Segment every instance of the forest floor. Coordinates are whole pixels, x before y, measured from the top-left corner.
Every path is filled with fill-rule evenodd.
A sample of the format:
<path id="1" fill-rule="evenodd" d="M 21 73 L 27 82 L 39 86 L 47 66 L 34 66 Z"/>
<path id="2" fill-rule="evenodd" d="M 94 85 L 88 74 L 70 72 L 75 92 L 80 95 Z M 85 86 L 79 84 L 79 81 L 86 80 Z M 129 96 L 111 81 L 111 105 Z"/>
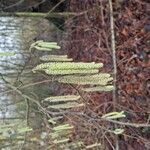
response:
<path id="1" fill-rule="evenodd" d="M 115 39 L 117 63 L 116 101 L 113 100 L 112 92 L 92 93 L 91 94 L 81 93 L 87 104 L 87 108 L 83 110 L 86 115 L 93 117 L 93 114 L 100 116 L 106 113 L 111 112 L 115 109 L 118 111 L 125 111 L 126 115 L 126 118 L 121 120 L 121 122 L 129 123 L 129 125 L 116 125 L 125 129 L 123 134 L 118 136 L 119 148 L 121 150 L 146 150 L 150 149 L 150 128 L 146 127 L 140 127 L 137 128 L 135 124 L 143 124 L 146 126 L 150 120 L 150 43 L 150 2 L 145 0 L 123 0 L 118 2 L 117 1 L 113 2 L 115 30 Z M 111 43 L 110 16 L 110 7 L 108 1 L 102 0 L 70 0 L 68 7 L 68 11 L 77 12 L 78 15 L 67 20 L 66 25 L 67 35 L 64 41 L 64 46 L 67 50 L 70 57 L 74 58 L 75 61 L 81 61 L 88 62 L 92 61 L 99 62 L 103 62 L 104 66 L 102 72 L 107 72 L 113 75 L 113 65 Z M 76 123 L 76 127 L 75 138 L 81 139 L 88 144 L 94 142 L 94 141 L 99 142 L 104 145 L 104 149 L 114 149 L 116 137 L 113 134 L 106 131 L 114 127 L 114 123 L 104 122 L 93 122 L 84 118 L 75 117 L 71 119 Z M 81 88 L 79 87 L 75 87 L 75 89 L 70 91 L 74 93 Z"/>

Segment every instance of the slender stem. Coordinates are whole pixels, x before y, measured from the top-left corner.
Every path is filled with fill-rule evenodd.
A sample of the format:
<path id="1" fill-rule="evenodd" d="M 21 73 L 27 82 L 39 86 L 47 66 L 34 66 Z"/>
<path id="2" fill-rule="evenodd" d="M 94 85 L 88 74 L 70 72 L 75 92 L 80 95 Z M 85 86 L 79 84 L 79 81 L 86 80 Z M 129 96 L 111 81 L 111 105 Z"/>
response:
<path id="1" fill-rule="evenodd" d="M 69 12 L 55 13 L 39 13 L 25 12 L 10 12 L 12 13 L 8 12 L 2 12 L 1 11 L 0 16 L 7 16 L 22 17 L 36 17 L 51 18 L 60 18 L 64 17 L 64 18 L 72 16 L 77 15 L 77 13 Z"/>
<path id="2" fill-rule="evenodd" d="M 113 11 L 112 0 L 109 0 L 110 14 L 110 21 L 111 37 L 111 46 L 112 52 L 113 62 L 113 66 L 114 70 L 113 68 L 114 80 L 113 84 L 114 86 L 113 94 L 114 110 L 116 110 L 116 105 L 117 101 L 116 96 L 116 82 L 117 78 L 116 80 L 117 70 L 116 55 L 116 50 L 115 39 L 114 24 Z M 116 144 L 116 150 L 119 150 L 119 146 L 118 137 L 116 134 L 115 138 Z M 117 125 L 114 126 L 117 128 Z"/>
<path id="3" fill-rule="evenodd" d="M 103 119 L 106 121 L 111 122 L 115 124 L 126 126 L 135 127 L 135 128 L 146 127 L 150 127 L 150 124 L 144 123 L 141 124 L 137 123 L 121 122 L 122 121 L 113 120 Z"/>
<path id="4" fill-rule="evenodd" d="M 22 86 L 15 87 L 15 89 L 14 91 L 14 87 L 13 90 L 11 87 L 11 90 L 8 90 L 0 93 L 0 95 L 3 94 L 7 94 L 7 93 L 15 91 L 17 88 L 18 89 L 23 89 L 37 85 L 44 83 L 56 81 L 52 79 L 48 79 L 48 80 L 41 81 L 33 83 L 32 83 Z"/>
<path id="5" fill-rule="evenodd" d="M 57 3 L 48 13 L 49 14 L 53 12 L 59 5 L 65 1 L 66 0 L 59 0 L 61 1 Z"/>
<path id="6" fill-rule="evenodd" d="M 116 100 L 116 86 L 117 76 L 116 78 L 117 73 L 117 69 L 116 54 L 116 50 L 115 39 L 114 24 L 113 13 L 112 0 L 109 0 L 110 10 L 110 21 L 111 35 L 111 45 L 112 53 L 113 61 L 113 65 L 114 71 L 113 69 L 114 79 L 114 85 L 115 89 L 113 91 L 113 101 L 115 102 L 114 105 L 117 101 Z"/>

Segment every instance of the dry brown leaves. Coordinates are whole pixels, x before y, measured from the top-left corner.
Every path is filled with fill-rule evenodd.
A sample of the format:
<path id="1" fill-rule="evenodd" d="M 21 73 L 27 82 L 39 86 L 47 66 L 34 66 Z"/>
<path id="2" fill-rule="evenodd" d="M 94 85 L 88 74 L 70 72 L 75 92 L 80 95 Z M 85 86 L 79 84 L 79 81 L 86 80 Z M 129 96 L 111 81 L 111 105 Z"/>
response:
<path id="1" fill-rule="evenodd" d="M 115 26 L 117 53 L 117 67 L 118 71 L 117 78 L 117 83 L 118 111 L 123 110 L 127 113 L 127 117 L 125 121 L 129 122 L 140 123 L 148 122 L 150 98 L 150 38 L 150 4 L 148 1 L 136 0 L 124 0 L 119 3 L 113 2 L 114 12 Z M 65 48 L 68 50 L 68 55 L 72 57 L 77 61 L 90 61 L 103 62 L 105 65 L 102 71 L 113 72 L 112 59 L 112 53 L 110 47 L 111 42 L 110 39 L 110 32 L 109 9 L 108 1 L 104 0 L 70 0 L 68 10 L 80 14 L 68 20 L 66 22 L 67 37 L 64 41 Z M 101 127 L 109 128 L 113 127 L 112 124 L 105 123 L 89 122 L 91 121 L 81 117 L 74 117 L 78 125 L 76 133 L 76 137 L 80 137 L 84 142 L 89 143 L 95 140 L 102 142 L 105 146 L 108 143 L 113 142 L 113 136 L 108 133 L 105 133 Z M 150 136 L 146 133 L 150 132 L 150 129 L 139 129 L 127 127 L 125 133 L 121 136 L 119 141 L 121 150 L 126 149 L 134 149 L 141 150 L 148 149 L 149 141 Z M 100 93 L 88 94 L 82 93 L 82 95 L 86 101 L 87 105 L 86 109 L 84 111 L 85 114 L 93 118 L 93 114 L 101 115 L 112 110 L 112 93 Z M 103 149 L 112 149 L 111 146 L 107 146 Z M 75 92 L 74 88 L 71 92 Z"/>

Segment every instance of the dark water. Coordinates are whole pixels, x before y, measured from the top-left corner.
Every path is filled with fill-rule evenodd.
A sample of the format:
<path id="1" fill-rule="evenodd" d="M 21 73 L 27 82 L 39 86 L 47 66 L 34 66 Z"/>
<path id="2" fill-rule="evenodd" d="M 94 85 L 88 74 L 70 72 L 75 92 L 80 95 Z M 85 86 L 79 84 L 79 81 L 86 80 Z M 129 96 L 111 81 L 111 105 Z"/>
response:
<path id="1" fill-rule="evenodd" d="M 35 77 L 30 71 L 34 66 L 36 61 L 37 60 L 29 61 L 30 55 L 29 49 L 30 45 L 36 40 L 55 41 L 59 41 L 61 37 L 61 32 L 57 31 L 53 24 L 48 21 L 44 19 L 26 18 L 1 17 L 0 18 L 0 52 L 13 52 L 16 54 L 13 56 L 0 56 L 0 72 L 1 76 L 0 81 L 0 123 L 1 125 L 13 123 L 18 123 L 21 125 L 26 125 L 25 115 L 26 109 L 26 101 L 15 92 L 7 92 L 11 89 L 6 86 L 10 84 L 16 87 L 23 84 L 29 84 L 34 83 Z M 35 128 L 40 126 L 41 122 L 37 122 L 41 119 L 34 119 L 31 124 L 35 124 Z M 0 150 L 3 146 L 3 150 L 8 149 L 17 149 L 17 147 L 7 146 L 6 147 L 0 144 Z M 41 88 L 41 86 L 36 90 L 45 93 L 47 86 Z M 31 110 L 33 117 L 36 118 L 34 110 Z M 36 92 L 33 87 L 33 92 L 37 93 Z M 38 144 L 45 145 L 42 142 Z M 18 144 L 18 150 L 20 145 Z M 45 135 L 43 132 L 41 134 Z M 33 59 L 34 57 L 30 58 Z M 0 137 L 1 139 L 1 134 Z M 30 90 L 31 93 L 31 89 Z"/>

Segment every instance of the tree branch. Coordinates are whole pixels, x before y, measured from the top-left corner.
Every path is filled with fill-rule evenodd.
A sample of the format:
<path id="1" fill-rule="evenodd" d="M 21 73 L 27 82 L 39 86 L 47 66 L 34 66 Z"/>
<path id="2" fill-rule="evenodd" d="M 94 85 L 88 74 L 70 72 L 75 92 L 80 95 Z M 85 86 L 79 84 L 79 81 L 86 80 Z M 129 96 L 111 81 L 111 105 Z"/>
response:
<path id="1" fill-rule="evenodd" d="M 61 12 L 57 13 L 39 13 L 25 12 L 16 12 L 12 13 L 8 12 L 2 12 L 1 11 L 0 16 L 6 17 L 6 16 L 21 17 L 36 17 L 51 18 L 60 18 L 65 17 L 63 18 L 71 17 L 77 15 L 77 13 L 69 12 L 65 12 L 59 13 Z"/>

